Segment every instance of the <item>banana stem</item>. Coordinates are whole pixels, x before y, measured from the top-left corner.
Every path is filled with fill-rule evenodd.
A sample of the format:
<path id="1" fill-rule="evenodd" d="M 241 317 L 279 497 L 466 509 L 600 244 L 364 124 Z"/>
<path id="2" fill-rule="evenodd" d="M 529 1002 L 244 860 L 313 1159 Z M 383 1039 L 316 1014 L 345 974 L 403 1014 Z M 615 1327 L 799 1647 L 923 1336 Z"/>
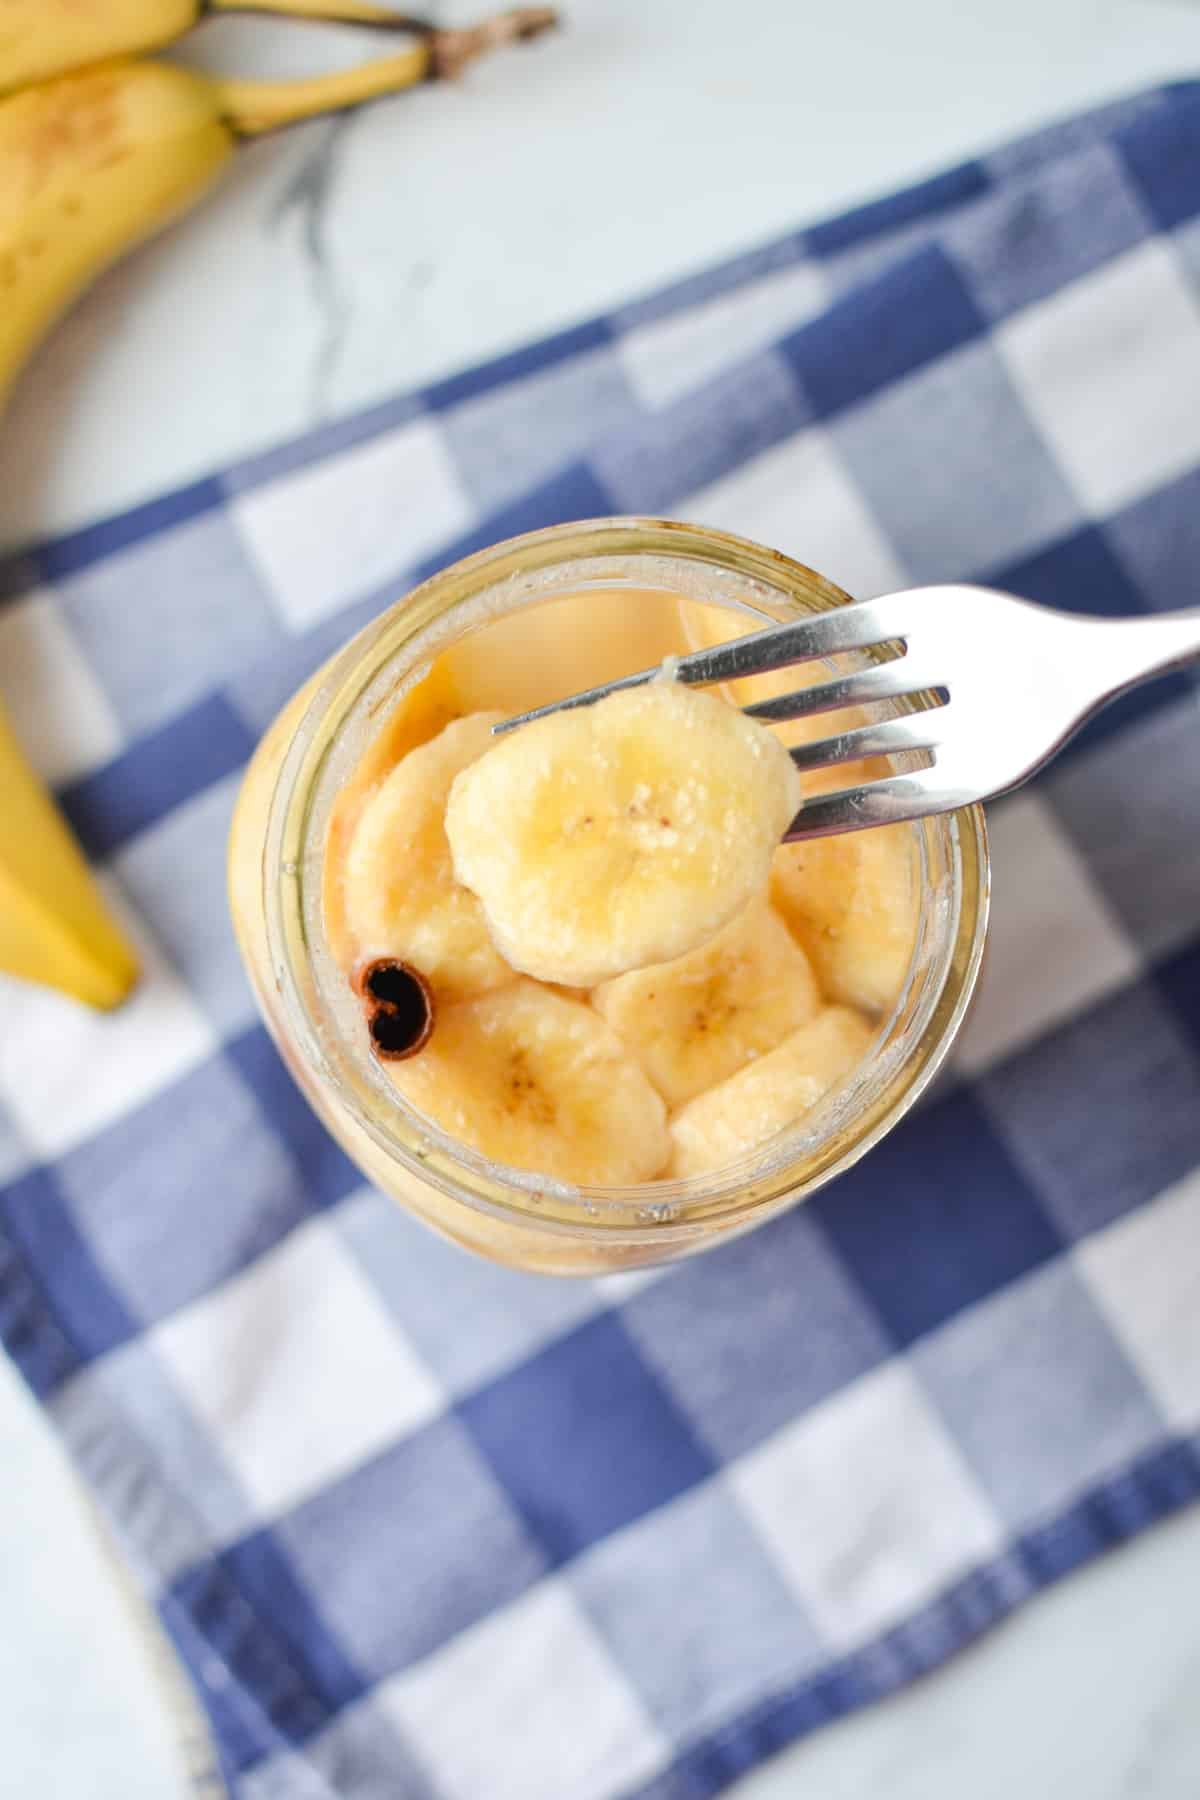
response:
<path id="1" fill-rule="evenodd" d="M 372 0 L 201 0 L 202 11 L 210 13 L 266 14 L 290 18 L 349 23 L 386 30 L 407 31 L 423 35 L 430 33 L 434 28 L 430 21 L 399 13 L 387 6 L 374 4 Z"/>
<path id="2" fill-rule="evenodd" d="M 237 137 L 256 137 L 317 116 L 355 108 L 379 96 L 403 90 L 432 76 L 429 43 L 422 42 L 401 53 L 355 68 L 320 77 L 276 82 L 221 79 L 217 81 L 223 115 Z"/>
<path id="3" fill-rule="evenodd" d="M 457 30 L 433 28 L 404 52 L 331 74 L 314 78 L 276 82 L 218 79 L 222 111 L 231 129 L 239 137 L 258 136 L 316 116 L 347 110 L 430 79 L 453 78 L 474 58 L 502 45 L 535 37 L 558 22 L 553 7 L 526 7 L 499 14 L 472 27 Z"/>

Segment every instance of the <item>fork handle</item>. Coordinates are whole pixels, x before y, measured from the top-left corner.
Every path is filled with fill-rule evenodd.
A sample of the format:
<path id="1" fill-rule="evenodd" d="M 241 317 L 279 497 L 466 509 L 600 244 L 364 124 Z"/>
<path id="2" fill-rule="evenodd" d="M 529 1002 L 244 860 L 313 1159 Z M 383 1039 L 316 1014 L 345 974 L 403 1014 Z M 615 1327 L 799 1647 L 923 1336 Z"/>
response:
<path id="1" fill-rule="evenodd" d="M 1200 608 L 1135 619 L 1089 621 L 1093 629 L 1094 668 L 1099 685 L 1096 694 L 1096 704 L 1103 704 L 1153 678 L 1200 662 Z"/>

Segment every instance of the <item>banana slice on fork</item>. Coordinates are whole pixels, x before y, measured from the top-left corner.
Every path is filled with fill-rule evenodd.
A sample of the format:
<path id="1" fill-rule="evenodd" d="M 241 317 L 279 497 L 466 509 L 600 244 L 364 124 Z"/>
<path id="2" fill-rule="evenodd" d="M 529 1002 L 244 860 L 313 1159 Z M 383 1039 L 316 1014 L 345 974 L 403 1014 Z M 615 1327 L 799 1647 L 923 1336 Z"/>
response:
<path id="1" fill-rule="evenodd" d="M 785 749 L 771 733 L 719 698 L 663 680 L 609 697 L 591 708 L 556 713 L 497 740 L 493 749 L 458 776 L 450 790 L 445 826 L 458 879 L 480 898 L 493 940 L 511 966 L 547 982 L 582 988 L 686 953 L 709 939 L 766 887 L 776 847 L 801 798 L 800 780 Z"/>

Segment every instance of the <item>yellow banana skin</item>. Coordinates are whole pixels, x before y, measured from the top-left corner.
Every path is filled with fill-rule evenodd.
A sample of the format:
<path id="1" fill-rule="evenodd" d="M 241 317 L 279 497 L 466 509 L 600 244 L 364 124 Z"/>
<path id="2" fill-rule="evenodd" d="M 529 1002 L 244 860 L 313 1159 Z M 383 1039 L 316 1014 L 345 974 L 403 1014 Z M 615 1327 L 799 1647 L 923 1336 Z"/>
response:
<path id="1" fill-rule="evenodd" d="M 27 355 L 57 317 L 101 270 L 194 202 L 216 180 L 231 157 L 236 139 L 220 112 L 214 85 L 186 71 L 157 62 L 108 64 L 18 93 L 0 102 L 0 404 Z"/>
<path id="2" fill-rule="evenodd" d="M 4 716 L 0 711 L 0 919 L 0 972 L 56 988 L 97 1008 L 113 1008 L 126 996 L 138 973 L 134 954 L 109 918 L 82 855 L 60 814 L 24 757 Z"/>
<path id="3" fill-rule="evenodd" d="M 46 80 L 66 71 L 140 49 L 158 48 L 179 36 L 195 23 L 199 9 L 198 0 L 0 0 L 0 90 L 6 91 Z"/>
<path id="4" fill-rule="evenodd" d="M 210 13 L 253 12 L 319 20 L 338 20 L 393 30 L 411 28 L 412 21 L 373 0 L 0 0 L 0 92 L 6 92 L 116 57 L 155 51 L 175 41 Z"/>

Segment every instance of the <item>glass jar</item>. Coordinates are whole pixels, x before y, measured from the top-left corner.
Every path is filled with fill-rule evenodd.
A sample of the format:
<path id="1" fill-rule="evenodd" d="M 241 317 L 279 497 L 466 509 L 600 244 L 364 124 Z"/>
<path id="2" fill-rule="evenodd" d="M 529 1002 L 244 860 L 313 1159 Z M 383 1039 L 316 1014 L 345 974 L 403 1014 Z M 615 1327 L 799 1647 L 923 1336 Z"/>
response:
<path id="1" fill-rule="evenodd" d="M 397 603 L 358 635 L 300 691 L 268 730 L 248 769 L 231 831 L 230 872 L 234 925 L 263 1016 L 292 1074 L 329 1129 L 371 1181 L 447 1238 L 505 1264 L 549 1273 L 591 1275 L 676 1259 L 763 1223 L 850 1167 L 906 1113 L 939 1070 L 962 1022 L 980 966 L 988 907 L 988 860 L 982 812 L 975 807 L 916 824 L 920 877 L 919 925 L 908 980 L 869 1057 L 850 1080 L 785 1133 L 716 1174 L 631 1188 L 575 1188 L 491 1163 L 406 1106 L 370 1052 L 361 1011 L 325 940 L 321 897 L 325 837 L 332 804 L 391 707 L 415 684 L 436 655 L 473 628 L 523 608 L 593 590 L 598 604 L 616 589 L 653 589 L 701 603 L 753 610 L 745 629 L 842 604 L 848 596 L 815 573 L 777 552 L 717 531 L 664 521 L 620 518 L 547 528 L 498 545 L 443 571 Z"/>

